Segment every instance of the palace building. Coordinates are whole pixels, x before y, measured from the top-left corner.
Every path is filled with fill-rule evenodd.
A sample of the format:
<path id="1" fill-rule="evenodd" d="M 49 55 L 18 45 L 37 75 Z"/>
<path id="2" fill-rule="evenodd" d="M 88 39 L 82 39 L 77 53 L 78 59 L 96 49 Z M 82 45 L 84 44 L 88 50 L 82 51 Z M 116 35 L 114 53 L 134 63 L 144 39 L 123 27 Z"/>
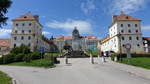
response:
<path id="1" fill-rule="evenodd" d="M 113 51 L 117 53 L 126 53 L 126 49 L 125 46 L 126 44 L 130 44 L 131 46 L 131 53 L 144 53 L 144 49 L 142 36 L 141 27 L 141 20 L 137 18 L 135 18 L 126 14 L 121 14 L 119 15 L 114 15 L 112 18 L 112 23 L 109 27 L 109 35 L 106 37 L 102 39 L 98 42 L 98 48 L 105 52 L 106 51 Z"/>
<path id="2" fill-rule="evenodd" d="M 14 48 L 21 45 L 22 44 L 26 45 L 30 47 L 31 51 L 36 51 L 41 49 L 39 48 L 43 48 L 44 51 L 49 51 L 49 43 L 48 45 L 47 41 L 43 40 L 42 35 L 42 26 L 39 21 L 39 16 L 37 15 L 27 14 L 23 14 L 25 15 L 22 15 L 12 20 L 13 22 L 13 26 L 11 36 L 12 36 L 11 41 L 11 48 Z"/>
<path id="3" fill-rule="evenodd" d="M 54 42 L 58 47 L 60 51 L 64 49 L 63 48 L 65 45 L 66 44 L 71 46 L 74 51 L 84 51 L 89 50 L 96 51 L 97 49 L 97 44 L 98 40 L 96 36 L 81 36 L 78 29 L 75 27 L 72 33 L 72 36 L 59 36 L 55 38 Z"/>

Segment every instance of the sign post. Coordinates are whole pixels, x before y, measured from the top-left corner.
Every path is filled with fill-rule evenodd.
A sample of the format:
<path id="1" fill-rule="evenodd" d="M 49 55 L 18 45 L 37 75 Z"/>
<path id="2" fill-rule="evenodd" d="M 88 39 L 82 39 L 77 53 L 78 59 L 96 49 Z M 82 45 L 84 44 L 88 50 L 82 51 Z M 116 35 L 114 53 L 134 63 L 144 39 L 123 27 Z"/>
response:
<path id="1" fill-rule="evenodd" d="M 127 58 L 131 58 L 131 53 L 130 52 L 131 48 L 131 44 L 127 43 L 125 46 L 126 50 Z"/>

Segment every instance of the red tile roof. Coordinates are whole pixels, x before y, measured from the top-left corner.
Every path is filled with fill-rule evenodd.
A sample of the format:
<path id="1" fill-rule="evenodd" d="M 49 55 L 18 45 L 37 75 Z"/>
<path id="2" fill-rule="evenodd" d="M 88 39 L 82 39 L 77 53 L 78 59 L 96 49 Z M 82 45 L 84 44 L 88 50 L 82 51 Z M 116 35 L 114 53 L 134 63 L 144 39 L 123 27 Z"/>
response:
<path id="1" fill-rule="evenodd" d="M 22 15 L 21 16 L 14 19 L 12 20 L 15 21 L 19 21 L 22 20 L 20 21 L 25 20 L 34 20 L 38 21 L 38 15 L 26 14 Z"/>
<path id="2" fill-rule="evenodd" d="M 150 37 L 142 37 L 145 39 L 150 41 Z"/>
<path id="3" fill-rule="evenodd" d="M 113 22 L 118 21 L 142 21 L 140 19 L 136 18 L 133 17 L 126 14 L 122 14 L 118 15 L 114 15 L 113 18 Z"/>
<path id="4" fill-rule="evenodd" d="M 55 40 L 63 40 L 72 39 L 72 36 L 59 36 L 55 38 L 57 39 Z"/>
<path id="5" fill-rule="evenodd" d="M 63 40 L 72 39 L 72 36 L 58 36 L 58 38 L 57 36 L 55 40 Z M 91 39 L 96 39 L 98 37 L 94 36 L 86 36 L 82 38 Z"/>
<path id="6" fill-rule="evenodd" d="M 90 39 L 96 39 L 98 37 L 94 36 L 85 36 L 85 38 Z"/>
<path id="7" fill-rule="evenodd" d="M 11 43 L 11 39 L 0 39 L 0 46 L 5 47 L 10 47 Z"/>

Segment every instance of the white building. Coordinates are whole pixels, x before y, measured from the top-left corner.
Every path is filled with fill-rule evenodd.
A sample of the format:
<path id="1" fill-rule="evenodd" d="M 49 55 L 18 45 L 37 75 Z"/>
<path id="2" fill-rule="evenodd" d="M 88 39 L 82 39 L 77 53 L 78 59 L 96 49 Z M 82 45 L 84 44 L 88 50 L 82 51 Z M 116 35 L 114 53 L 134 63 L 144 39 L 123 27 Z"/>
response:
<path id="1" fill-rule="evenodd" d="M 145 53 L 150 53 L 150 37 L 143 37 L 143 39 L 144 49 Z"/>
<path id="2" fill-rule="evenodd" d="M 117 53 L 126 53 L 125 45 L 127 44 L 131 44 L 131 53 L 144 53 L 143 40 L 142 41 L 141 25 L 141 20 L 137 18 L 135 18 L 126 14 L 122 14 L 118 15 L 114 15 L 112 19 L 113 19 L 113 21 L 111 25 L 110 27 L 109 25 L 109 35 L 105 38 L 104 38 L 100 41 L 98 45 L 102 52 L 103 51 L 113 51 Z"/>
<path id="3" fill-rule="evenodd" d="M 48 51 L 49 49 L 49 44 L 45 41 L 43 40 L 42 35 L 42 26 L 39 21 L 39 17 L 38 15 L 26 14 L 25 15 L 21 15 L 21 16 L 16 18 L 12 20 L 13 22 L 13 27 L 11 36 L 12 36 L 11 40 L 12 40 L 11 44 L 11 48 L 13 48 L 21 45 L 22 44 L 29 46 L 31 50 L 32 51 L 41 50 L 39 49 L 44 48 L 45 51 Z"/>

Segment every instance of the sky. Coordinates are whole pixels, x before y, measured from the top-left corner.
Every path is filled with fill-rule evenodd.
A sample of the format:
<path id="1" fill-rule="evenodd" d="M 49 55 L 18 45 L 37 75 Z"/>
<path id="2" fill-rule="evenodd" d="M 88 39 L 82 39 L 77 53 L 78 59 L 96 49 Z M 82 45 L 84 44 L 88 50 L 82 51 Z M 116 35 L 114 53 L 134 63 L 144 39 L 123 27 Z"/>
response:
<path id="1" fill-rule="evenodd" d="M 9 20 L 7 21 L 7 25 L 0 29 L 0 38 L 8 38 L 12 37 L 10 35 L 12 27 L 12 22 L 11 20 L 24 14 L 30 13 L 34 15 L 39 15 L 40 17 L 40 22 L 43 26 L 43 33 L 48 39 L 52 36 L 57 37 L 55 36 L 63 35 L 70 36 L 75 26 L 76 27 L 77 27 L 81 35 L 85 36 L 86 35 L 93 35 L 99 37 L 97 38 L 102 38 L 106 36 L 108 33 L 108 28 L 112 23 L 112 16 L 118 14 L 116 15 L 121 14 L 121 11 L 125 12 L 124 13 L 134 17 L 139 18 L 142 20 L 141 25 L 142 32 L 144 37 L 150 37 L 150 0 L 12 0 L 13 2 L 12 6 L 8 9 L 8 13 L 5 15 L 9 17 Z"/>

